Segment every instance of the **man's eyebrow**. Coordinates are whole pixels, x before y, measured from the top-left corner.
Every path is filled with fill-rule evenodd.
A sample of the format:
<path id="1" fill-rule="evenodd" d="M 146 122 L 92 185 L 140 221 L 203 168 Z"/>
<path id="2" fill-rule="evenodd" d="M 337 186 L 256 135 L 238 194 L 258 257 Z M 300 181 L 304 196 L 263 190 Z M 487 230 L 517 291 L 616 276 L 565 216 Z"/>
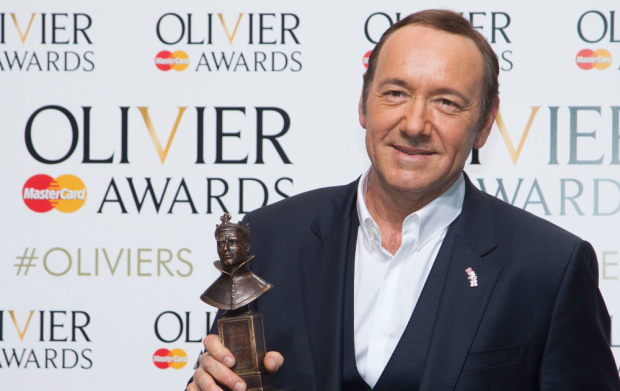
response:
<path id="1" fill-rule="evenodd" d="M 387 78 L 389 79 L 385 79 L 380 82 L 380 85 L 390 84 L 394 84 L 403 87 L 408 87 L 408 83 L 405 80 L 397 78 Z"/>
<path id="2" fill-rule="evenodd" d="M 468 98 L 459 91 L 455 89 L 447 87 L 442 87 L 434 90 L 434 94 L 440 94 L 455 95 L 467 103 L 471 100 Z M 396 78 L 388 78 L 383 80 L 378 84 L 382 85 L 391 84 L 403 87 L 409 87 L 409 85 L 404 79 Z"/>
<path id="3" fill-rule="evenodd" d="M 455 89 L 447 87 L 443 87 L 445 88 L 440 88 L 436 90 L 435 89 L 435 94 L 440 94 L 455 95 L 461 99 L 466 102 L 470 102 L 470 99 L 465 96 L 459 91 Z"/>

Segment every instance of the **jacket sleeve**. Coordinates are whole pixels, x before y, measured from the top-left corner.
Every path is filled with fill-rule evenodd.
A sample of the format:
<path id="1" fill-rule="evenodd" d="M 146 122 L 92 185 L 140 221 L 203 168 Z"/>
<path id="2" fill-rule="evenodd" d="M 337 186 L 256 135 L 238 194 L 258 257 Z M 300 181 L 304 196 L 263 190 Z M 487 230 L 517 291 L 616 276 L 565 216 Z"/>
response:
<path id="1" fill-rule="evenodd" d="M 561 390 L 575 390 L 620 391 L 620 381 L 617 368 L 610 347 L 610 335 L 611 321 L 602 296 L 598 288 L 598 264 L 594 250 L 589 243 L 582 241 L 575 248 L 564 274 L 555 302 L 540 371 L 540 389 L 544 391 Z"/>

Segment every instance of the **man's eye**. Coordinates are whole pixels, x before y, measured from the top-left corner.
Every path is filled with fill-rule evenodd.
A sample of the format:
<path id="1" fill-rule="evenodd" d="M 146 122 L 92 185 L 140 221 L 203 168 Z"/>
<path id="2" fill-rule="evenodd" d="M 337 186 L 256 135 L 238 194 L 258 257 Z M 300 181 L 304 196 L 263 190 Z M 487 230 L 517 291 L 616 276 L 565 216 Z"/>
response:
<path id="1" fill-rule="evenodd" d="M 403 93 L 399 91 L 390 91 L 389 94 L 391 97 L 399 98 L 403 96 Z"/>
<path id="2" fill-rule="evenodd" d="M 445 99 L 440 99 L 439 102 L 441 105 L 450 106 L 455 106 L 457 105 L 453 102 L 449 100 Z"/>

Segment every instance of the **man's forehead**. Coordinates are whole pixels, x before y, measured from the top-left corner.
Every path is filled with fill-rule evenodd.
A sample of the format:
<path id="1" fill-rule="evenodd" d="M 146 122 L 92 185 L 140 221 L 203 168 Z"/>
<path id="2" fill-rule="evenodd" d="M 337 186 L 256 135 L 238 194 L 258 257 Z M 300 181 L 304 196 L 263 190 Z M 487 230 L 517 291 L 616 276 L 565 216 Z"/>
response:
<path id="1" fill-rule="evenodd" d="M 378 56 L 377 72 L 380 77 L 391 77 L 389 70 L 400 70 L 398 66 L 414 71 L 418 69 L 434 70 L 441 68 L 457 77 L 461 75 L 472 77 L 472 72 L 478 70 L 477 75 L 481 82 L 484 69 L 482 54 L 473 41 L 467 37 L 447 32 L 423 25 L 416 24 L 403 27 L 393 33 L 386 41 Z"/>
<path id="2" fill-rule="evenodd" d="M 434 48 L 448 48 L 465 50 L 470 52 L 470 56 L 476 54 L 481 55 L 479 50 L 473 41 L 467 36 L 452 33 L 432 27 L 420 24 L 413 24 L 404 26 L 392 33 L 386 40 L 384 47 L 394 46 L 396 42 L 397 47 L 404 49 L 408 49 L 429 45 Z"/>

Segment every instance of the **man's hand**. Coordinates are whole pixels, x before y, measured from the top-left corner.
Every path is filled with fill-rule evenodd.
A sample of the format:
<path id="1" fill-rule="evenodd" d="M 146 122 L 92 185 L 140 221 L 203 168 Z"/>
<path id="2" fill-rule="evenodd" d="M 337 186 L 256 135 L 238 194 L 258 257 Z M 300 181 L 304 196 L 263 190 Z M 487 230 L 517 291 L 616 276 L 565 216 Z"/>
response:
<path id="1" fill-rule="evenodd" d="M 192 383 L 187 387 L 187 391 L 223 391 L 217 384 L 216 381 L 232 390 L 239 391 L 246 391 L 246 384 L 230 369 L 235 363 L 234 357 L 230 351 L 224 347 L 217 335 L 207 335 L 203 342 L 207 352 L 200 357 L 199 365 L 194 374 Z M 265 357 L 264 362 L 265 369 L 271 373 L 276 372 L 282 365 L 284 360 L 281 354 L 277 352 L 268 352 Z"/>

